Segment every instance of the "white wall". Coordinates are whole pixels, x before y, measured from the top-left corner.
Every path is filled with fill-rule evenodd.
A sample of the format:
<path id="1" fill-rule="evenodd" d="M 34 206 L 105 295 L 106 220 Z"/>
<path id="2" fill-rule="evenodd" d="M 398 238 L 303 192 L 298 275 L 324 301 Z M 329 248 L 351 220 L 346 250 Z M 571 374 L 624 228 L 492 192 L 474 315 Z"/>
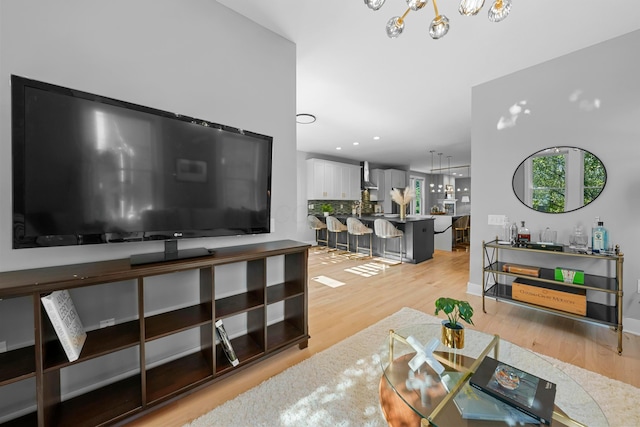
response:
<path id="1" fill-rule="evenodd" d="M 162 243 L 142 243 L 11 250 L 11 105 L 9 79 L 14 74 L 253 131 L 274 137 L 272 192 L 272 215 L 276 231 L 269 235 L 187 240 L 179 242 L 180 248 L 199 247 L 216 247 L 295 237 L 296 204 L 295 45 L 212 0 L 121 0 L 105 1 L 67 0 L 55 2 L 43 0 L 1 0 L 0 5 L 0 272 L 31 267 L 127 257 L 131 254 L 162 250 Z"/>
<path id="2" fill-rule="evenodd" d="M 624 329 L 640 333 L 640 296 L 637 292 L 637 284 L 640 277 L 640 222 L 637 218 L 640 211 L 640 174 L 638 166 L 640 157 L 640 59 L 637 52 L 640 41 L 640 30 L 628 34 L 474 87 L 472 93 L 473 220 L 470 271 L 470 289 L 478 289 L 482 281 L 482 261 L 481 242 L 492 240 L 500 230 L 496 226 L 487 226 L 487 215 L 492 214 L 505 214 L 512 220 L 524 220 L 532 232 L 549 227 L 558 231 L 559 241 L 566 243 L 574 226 L 581 223 L 589 232 L 594 218 L 600 216 L 609 230 L 611 243 L 618 244 L 625 255 L 624 272 Z M 574 212 L 561 214 L 546 214 L 533 211 L 520 203 L 511 189 L 512 176 L 519 163 L 533 152 L 556 145 L 578 146 L 593 153 L 603 161 L 608 173 L 607 185 L 600 197 L 588 206 Z M 531 115 L 520 115 L 513 127 L 497 130 L 497 123 L 502 116 L 509 117 L 509 106 L 524 100 Z M 600 108 L 593 108 L 593 103 L 598 98 Z M 570 98 L 579 92 L 576 102 Z"/>

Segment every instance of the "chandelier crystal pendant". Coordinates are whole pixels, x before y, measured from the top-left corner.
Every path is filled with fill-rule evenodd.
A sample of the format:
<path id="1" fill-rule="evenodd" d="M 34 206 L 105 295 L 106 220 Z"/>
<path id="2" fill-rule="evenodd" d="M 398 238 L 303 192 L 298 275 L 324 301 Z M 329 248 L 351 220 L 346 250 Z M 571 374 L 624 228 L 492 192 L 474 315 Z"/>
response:
<path id="1" fill-rule="evenodd" d="M 438 39 L 442 37 L 448 33 L 449 29 L 449 20 L 446 16 L 442 15 L 438 15 L 437 17 L 433 19 L 430 25 L 429 32 L 430 36 L 434 39 Z"/>
<path id="2" fill-rule="evenodd" d="M 406 0 L 408 6 L 411 10 L 416 11 L 422 9 L 428 2 L 428 0 Z"/>
<path id="3" fill-rule="evenodd" d="M 402 34 L 404 27 L 404 20 L 410 11 L 418 11 L 426 6 L 429 0 L 405 0 L 407 4 L 408 8 L 402 16 L 396 16 L 391 18 L 386 25 L 386 32 L 389 38 L 395 38 Z M 431 22 L 429 28 L 429 34 L 434 39 L 439 39 L 448 33 L 450 27 L 449 20 L 445 15 L 440 15 L 437 7 L 436 0 L 432 0 L 434 9 L 435 17 Z M 495 0 L 488 13 L 489 20 L 493 22 L 499 22 L 505 19 L 509 15 L 511 6 L 512 0 Z M 478 14 L 484 5 L 485 0 L 460 0 L 458 11 L 461 15 L 472 16 Z M 379 10 L 387 0 L 364 0 L 365 5 L 369 8 L 375 11 Z"/>
<path id="4" fill-rule="evenodd" d="M 511 0 L 496 0 L 490 9 L 488 13 L 488 17 L 490 21 L 495 22 L 499 22 L 505 19 L 509 15 L 511 6 Z"/>
<path id="5" fill-rule="evenodd" d="M 393 17 L 387 22 L 386 29 L 387 36 L 390 38 L 395 38 L 399 36 L 403 32 L 404 28 L 404 21 L 402 17 L 395 16 L 397 17 Z"/>
<path id="6" fill-rule="evenodd" d="M 384 4 L 386 0 L 364 0 L 364 3 L 371 9 L 375 11 L 379 10 Z"/>
<path id="7" fill-rule="evenodd" d="M 484 4 L 485 0 L 461 0 L 458 11 L 462 15 L 471 16 L 476 15 L 480 11 Z"/>

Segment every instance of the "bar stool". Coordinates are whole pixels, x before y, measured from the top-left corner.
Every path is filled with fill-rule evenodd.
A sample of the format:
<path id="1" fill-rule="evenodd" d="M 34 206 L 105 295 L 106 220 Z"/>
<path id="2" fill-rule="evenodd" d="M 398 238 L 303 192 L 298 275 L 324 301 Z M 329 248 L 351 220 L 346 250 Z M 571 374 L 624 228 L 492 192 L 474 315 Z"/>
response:
<path id="1" fill-rule="evenodd" d="M 455 233 L 454 244 L 461 243 L 466 243 L 469 226 L 469 222 L 470 216 L 466 215 L 459 218 L 454 222 L 454 231 Z"/>
<path id="2" fill-rule="evenodd" d="M 400 263 L 402 263 L 402 259 L 404 234 L 403 231 L 397 228 L 388 220 L 379 218 L 374 221 L 374 225 L 375 233 L 379 238 L 385 239 L 383 246 L 382 255 L 385 259 L 386 251 L 386 239 L 400 238 L 400 254 L 399 252 Z"/>
<path id="3" fill-rule="evenodd" d="M 356 218 L 348 217 L 346 222 L 349 235 L 354 235 L 356 238 L 355 254 L 357 254 L 359 246 L 358 240 L 359 236 L 369 235 L 369 257 L 372 257 L 372 241 L 373 229 L 369 228 Z"/>
<path id="4" fill-rule="evenodd" d="M 333 216 L 327 216 L 326 219 L 327 228 L 329 232 L 335 233 L 336 245 L 335 250 L 338 250 L 338 246 L 342 246 L 347 248 L 347 253 L 349 250 L 349 240 L 347 235 L 347 243 L 338 243 L 338 233 L 347 232 L 347 226 L 342 223 L 336 218 Z"/>
<path id="5" fill-rule="evenodd" d="M 327 249 L 329 249 L 328 236 L 328 232 L 325 231 L 325 239 L 323 240 L 319 238 L 319 231 L 327 229 L 327 225 L 320 220 L 314 215 L 308 215 L 307 220 L 308 225 L 311 229 L 315 230 L 316 236 L 316 242 L 319 246 L 319 243 L 324 243 Z"/>

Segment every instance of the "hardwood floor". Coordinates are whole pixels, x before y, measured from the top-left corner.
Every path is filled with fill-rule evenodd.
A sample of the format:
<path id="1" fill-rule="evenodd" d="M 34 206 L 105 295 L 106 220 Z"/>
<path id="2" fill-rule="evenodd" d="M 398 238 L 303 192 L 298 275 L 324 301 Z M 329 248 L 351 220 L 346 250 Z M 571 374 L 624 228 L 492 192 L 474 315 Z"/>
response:
<path id="1" fill-rule="evenodd" d="M 311 338 L 307 349 L 292 348 L 268 360 L 171 404 L 130 424 L 134 426 L 180 426 L 293 365 L 405 307 L 410 307 L 430 314 L 434 314 L 434 300 L 443 295 L 468 300 L 475 309 L 474 326 L 467 327 L 490 333 L 497 333 L 504 339 L 521 346 L 621 381 L 640 387 L 640 337 L 625 333 L 623 343 L 623 355 L 617 355 L 617 334 L 608 328 L 584 323 L 509 304 L 486 300 L 487 313 L 482 313 L 482 298 L 466 294 L 469 265 L 469 252 L 450 252 L 436 251 L 433 259 L 416 265 L 410 264 L 395 265 L 372 277 L 364 277 L 344 270 L 362 264 L 363 260 L 350 260 L 322 252 L 315 253 L 311 249 L 309 260 L 309 325 Z M 332 288 L 310 279 L 320 274 L 345 283 L 343 287 Z"/>

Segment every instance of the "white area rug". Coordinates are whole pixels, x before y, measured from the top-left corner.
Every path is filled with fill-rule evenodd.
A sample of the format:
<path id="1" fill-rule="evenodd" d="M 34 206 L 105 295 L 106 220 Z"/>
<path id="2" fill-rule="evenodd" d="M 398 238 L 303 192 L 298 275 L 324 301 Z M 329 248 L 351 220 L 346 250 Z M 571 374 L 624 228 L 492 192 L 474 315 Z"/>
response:
<path id="1" fill-rule="evenodd" d="M 254 426 L 275 427 L 321 426 L 332 427 L 382 427 L 387 426 L 378 405 L 378 385 L 381 373 L 376 355 L 388 336 L 388 330 L 423 323 L 440 323 L 441 319 L 409 308 L 405 308 L 331 347 L 290 368 L 231 400 L 187 425 L 191 427 L 215 426 L 226 427 Z M 562 370 L 588 391 L 604 412 L 611 427 L 640 427 L 640 390 L 629 385 L 548 357 L 543 357 Z M 559 388 L 556 401 L 562 409 L 591 427 L 600 427 L 602 423 L 594 424 L 582 410 L 577 415 L 571 405 L 571 390 L 566 390 L 562 396 Z"/>

